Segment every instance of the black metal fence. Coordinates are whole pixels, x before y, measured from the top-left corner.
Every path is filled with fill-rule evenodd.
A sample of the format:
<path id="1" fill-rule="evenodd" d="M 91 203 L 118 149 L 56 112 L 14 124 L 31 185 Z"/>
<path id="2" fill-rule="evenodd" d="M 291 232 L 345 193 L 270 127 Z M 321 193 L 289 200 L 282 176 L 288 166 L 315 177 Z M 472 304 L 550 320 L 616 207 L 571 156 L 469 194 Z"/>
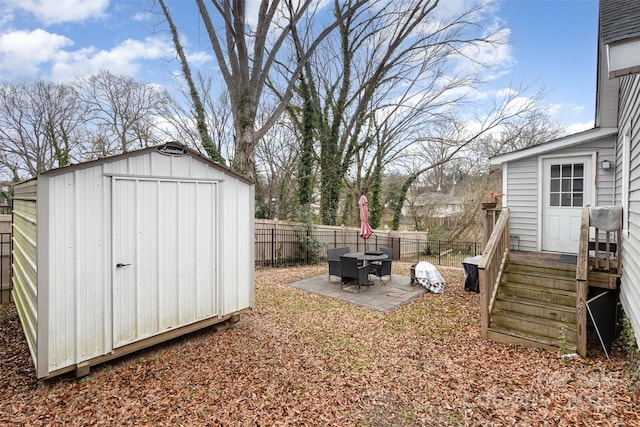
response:
<path id="1" fill-rule="evenodd" d="M 353 252 L 361 252 L 377 250 L 383 247 L 394 249 L 394 259 L 411 262 L 427 261 L 435 265 L 450 266 L 460 266 L 463 259 L 481 254 L 481 244 L 477 242 L 466 242 L 435 240 L 424 240 L 373 235 L 367 240 L 360 238 L 358 232 L 349 230 L 322 231 L 304 230 L 283 230 L 275 229 L 260 229 L 255 231 L 255 265 L 276 267 L 318 263 L 325 261 L 328 248 L 342 247 L 347 246 Z"/>
<path id="2" fill-rule="evenodd" d="M 11 237 L 11 233 L 0 233 L 0 304 L 11 302 L 11 282 L 10 271 Z"/>

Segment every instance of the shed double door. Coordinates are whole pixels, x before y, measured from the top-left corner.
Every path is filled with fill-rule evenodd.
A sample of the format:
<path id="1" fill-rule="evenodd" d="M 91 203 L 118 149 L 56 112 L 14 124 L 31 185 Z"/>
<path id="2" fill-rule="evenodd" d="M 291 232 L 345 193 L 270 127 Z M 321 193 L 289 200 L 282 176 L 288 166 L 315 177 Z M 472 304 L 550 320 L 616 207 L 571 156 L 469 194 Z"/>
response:
<path id="1" fill-rule="evenodd" d="M 217 315 L 218 311 L 217 267 L 216 263 L 217 243 L 217 210 L 218 190 L 216 182 L 119 178 L 114 177 L 112 183 L 112 269 L 113 347 L 118 347 Z"/>

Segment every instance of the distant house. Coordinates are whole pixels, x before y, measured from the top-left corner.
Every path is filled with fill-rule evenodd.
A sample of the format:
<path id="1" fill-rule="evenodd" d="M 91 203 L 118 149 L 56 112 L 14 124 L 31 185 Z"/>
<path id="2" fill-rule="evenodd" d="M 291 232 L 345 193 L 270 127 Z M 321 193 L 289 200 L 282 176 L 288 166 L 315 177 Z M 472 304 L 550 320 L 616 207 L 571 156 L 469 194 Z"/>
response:
<path id="1" fill-rule="evenodd" d="M 404 202 L 401 213 L 404 220 L 403 223 L 413 223 L 413 218 L 417 217 L 419 218 L 428 217 L 442 225 L 446 224 L 448 220 L 461 216 L 465 210 L 465 200 L 461 197 L 440 192 L 427 192 L 416 195 L 415 197 L 410 197 Z"/>
<path id="2" fill-rule="evenodd" d="M 595 128 L 526 149 L 491 158 L 492 167 L 502 167 L 503 187 L 503 205 L 509 208 L 509 234 L 519 238 L 519 250 L 577 254 L 580 242 L 581 216 L 584 207 L 616 205 L 623 208 L 620 263 L 619 296 L 623 308 L 634 328 L 636 339 L 640 341 L 640 2 L 625 0 L 600 0 L 598 52 Z M 573 72 L 589 72 L 589 70 L 566 70 Z"/>

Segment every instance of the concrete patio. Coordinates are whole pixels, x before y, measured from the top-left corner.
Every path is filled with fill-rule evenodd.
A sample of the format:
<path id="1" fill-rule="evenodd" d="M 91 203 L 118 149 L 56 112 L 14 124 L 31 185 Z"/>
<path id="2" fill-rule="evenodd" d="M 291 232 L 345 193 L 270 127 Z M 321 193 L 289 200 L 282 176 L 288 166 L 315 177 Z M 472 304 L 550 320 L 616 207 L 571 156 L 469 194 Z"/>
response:
<path id="1" fill-rule="evenodd" d="M 412 287 L 410 283 L 410 277 L 393 274 L 390 279 L 385 277 L 384 285 L 380 284 L 379 280 L 372 277 L 373 286 L 362 286 L 359 292 L 357 285 L 346 285 L 341 289 L 339 278 L 332 276 L 330 281 L 327 274 L 324 274 L 289 283 L 290 286 L 300 289 L 348 302 L 348 303 L 378 311 L 388 311 L 408 302 L 427 291 L 416 282 Z"/>

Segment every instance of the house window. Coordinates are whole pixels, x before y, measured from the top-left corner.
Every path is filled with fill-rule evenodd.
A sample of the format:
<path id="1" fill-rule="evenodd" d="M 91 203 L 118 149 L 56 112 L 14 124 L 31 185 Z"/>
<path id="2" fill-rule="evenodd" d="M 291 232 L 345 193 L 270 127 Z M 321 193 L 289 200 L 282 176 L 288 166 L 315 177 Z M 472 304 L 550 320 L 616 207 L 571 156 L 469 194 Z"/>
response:
<path id="1" fill-rule="evenodd" d="M 557 207 L 580 207 L 584 206 L 584 174 L 585 172 L 583 163 L 575 163 L 571 164 L 552 164 L 550 172 L 550 206 Z"/>

